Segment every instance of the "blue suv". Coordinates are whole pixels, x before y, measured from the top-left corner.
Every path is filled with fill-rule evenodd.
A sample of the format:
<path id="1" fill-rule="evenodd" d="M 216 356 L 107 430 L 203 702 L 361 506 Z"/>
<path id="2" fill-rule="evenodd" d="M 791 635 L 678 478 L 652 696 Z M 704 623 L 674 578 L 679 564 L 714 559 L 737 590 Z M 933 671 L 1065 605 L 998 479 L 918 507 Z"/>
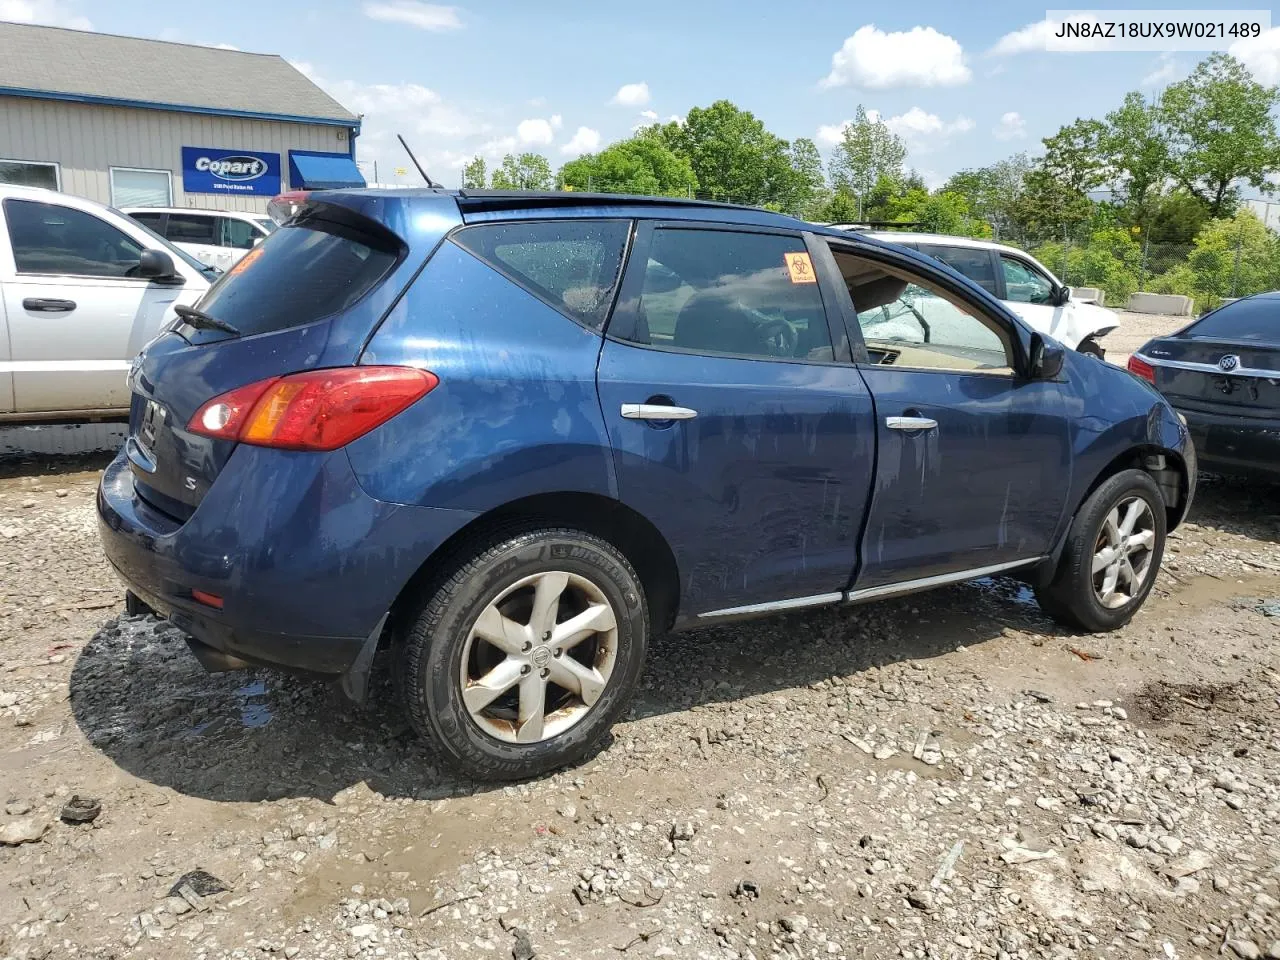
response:
<path id="1" fill-rule="evenodd" d="M 1079 630 L 1102 631 L 1127 623 L 1150 593 L 1168 532 L 1184 517 L 1194 494 L 1197 461 L 1184 424 L 1148 383 L 1028 330 L 1005 306 L 964 277 L 922 254 L 760 210 L 659 198 L 428 190 L 317 192 L 142 352 L 133 365 L 130 436 L 102 479 L 97 501 L 105 553 L 127 584 L 130 611 L 154 610 L 188 633 L 194 654 L 211 670 L 267 665 L 331 676 L 360 701 L 376 651 L 389 650 L 405 707 L 416 729 L 458 767 L 481 779 L 525 778 L 582 758 L 627 707 L 653 633 L 820 605 L 851 604 L 1004 572 L 1028 580 L 1047 614 Z"/>

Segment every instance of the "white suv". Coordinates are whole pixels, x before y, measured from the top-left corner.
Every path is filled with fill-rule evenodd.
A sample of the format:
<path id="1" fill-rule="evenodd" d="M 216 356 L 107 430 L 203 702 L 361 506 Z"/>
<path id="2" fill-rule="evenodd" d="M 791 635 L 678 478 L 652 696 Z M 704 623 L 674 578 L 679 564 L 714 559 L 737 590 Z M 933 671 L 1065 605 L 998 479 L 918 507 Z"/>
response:
<path id="1" fill-rule="evenodd" d="M 1038 261 L 1023 251 L 990 241 L 942 235 L 858 229 L 863 236 L 911 248 L 935 258 L 967 277 L 1001 300 L 1033 329 L 1051 336 L 1069 348 L 1101 358 L 1105 354 L 1099 340 L 1120 325 L 1119 317 L 1111 310 L 1072 297 L 1071 290 Z M 857 229 L 850 225 L 836 224 L 839 229 Z"/>
<path id="2" fill-rule="evenodd" d="M 267 216 L 230 211 L 207 210 L 186 208 L 127 208 L 123 211 L 204 263 L 225 272 L 274 229 L 276 224 Z"/>

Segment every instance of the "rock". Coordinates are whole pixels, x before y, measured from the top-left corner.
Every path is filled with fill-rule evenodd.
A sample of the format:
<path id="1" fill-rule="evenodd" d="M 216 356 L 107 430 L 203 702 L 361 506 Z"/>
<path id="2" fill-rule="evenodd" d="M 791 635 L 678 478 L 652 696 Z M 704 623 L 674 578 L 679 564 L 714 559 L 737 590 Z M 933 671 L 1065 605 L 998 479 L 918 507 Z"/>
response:
<path id="1" fill-rule="evenodd" d="M 14 800 L 6 804 L 5 811 L 7 815 L 19 817 L 23 816 L 31 811 L 32 807 L 30 803 L 20 800 Z"/>
<path id="2" fill-rule="evenodd" d="M 523 929 L 513 926 L 510 930 L 515 940 L 512 949 L 512 960 L 535 960 L 536 954 L 528 934 Z"/>
<path id="3" fill-rule="evenodd" d="M 1211 856 L 1202 851 L 1194 850 L 1179 859 L 1170 862 L 1163 871 L 1166 875 L 1176 880 L 1208 868 L 1212 862 Z"/>
<path id="4" fill-rule="evenodd" d="M 1266 893 L 1260 892 L 1254 897 L 1254 905 L 1268 913 L 1274 914 L 1280 911 L 1280 900 Z"/>
<path id="5" fill-rule="evenodd" d="M 1280 940 L 1273 940 L 1268 946 L 1265 952 L 1266 960 L 1280 960 Z"/>
<path id="6" fill-rule="evenodd" d="M 1112 762 L 1124 764 L 1130 766 L 1136 765 L 1138 761 L 1137 754 L 1132 750 L 1122 747 L 1114 747 L 1109 752 L 1109 757 Z"/>
<path id="7" fill-rule="evenodd" d="M 1187 876 L 1178 879 L 1175 888 L 1175 893 L 1180 896 L 1192 895 L 1198 893 L 1200 889 L 1200 882 L 1194 877 Z"/>
<path id="8" fill-rule="evenodd" d="M 62 808 L 60 816 L 63 821 L 69 823 L 91 823 L 101 814 L 101 802 L 96 799 L 74 795 Z"/>
<path id="9" fill-rule="evenodd" d="M 696 829 L 693 823 L 689 821 L 683 821 L 672 824 L 670 829 L 669 836 L 672 841 L 689 841 L 693 839 L 695 834 Z"/>
<path id="10" fill-rule="evenodd" d="M 163 901 L 165 909 L 174 916 L 181 916 L 191 912 L 193 906 L 180 896 L 170 896 Z"/>
<path id="11" fill-rule="evenodd" d="M 804 915 L 787 915 L 780 919 L 781 926 L 787 931 L 798 935 L 806 932 L 810 925 L 809 921 Z"/>
<path id="12" fill-rule="evenodd" d="M 1236 787 L 1236 780 L 1229 774 L 1220 774 L 1215 779 L 1213 784 L 1214 788 L 1228 792 L 1233 791 Z"/>
<path id="13" fill-rule="evenodd" d="M 47 821 L 34 818 L 29 818 L 11 821 L 0 828 L 0 844 L 13 846 L 40 841 L 49 825 Z"/>
<path id="14" fill-rule="evenodd" d="M 559 807 L 558 814 L 566 819 L 573 820 L 577 819 L 577 808 L 572 802 Z"/>
<path id="15" fill-rule="evenodd" d="M 1055 857 L 1056 853 L 1052 850 L 1044 851 L 1031 850 L 1025 847 L 1015 847 L 1002 853 L 1001 858 L 1005 863 L 1013 865 L 1023 864 Z"/>
<path id="16" fill-rule="evenodd" d="M 734 900 L 749 901 L 758 899 L 760 895 L 760 890 L 757 884 L 753 881 L 749 879 L 743 879 L 738 882 L 731 896 Z"/>
<path id="17" fill-rule="evenodd" d="M 874 755 L 875 759 L 882 761 L 890 759 L 898 753 L 897 749 L 888 745 L 883 745 L 875 750 Z"/>
<path id="18" fill-rule="evenodd" d="M 1231 939 L 1226 942 L 1225 946 L 1233 952 L 1242 960 L 1261 960 L 1263 954 L 1259 947 L 1251 941 L 1240 939 Z"/>
<path id="19" fill-rule="evenodd" d="M 228 891 L 232 889 L 222 881 L 202 869 L 195 869 L 184 874 L 175 882 L 168 892 L 168 896 L 173 897 L 182 896 L 181 889 L 185 886 L 198 897 L 210 897 Z"/>
<path id="20" fill-rule="evenodd" d="M 300 954 L 301 948 L 294 946 L 289 946 L 285 948 L 284 953 L 286 960 L 292 960 Z"/>
<path id="21" fill-rule="evenodd" d="M 378 930 L 377 925 L 370 923 L 352 926 L 348 931 L 351 937 L 358 939 L 371 939 L 376 937 Z"/>
<path id="22" fill-rule="evenodd" d="M 934 899 L 931 893 L 926 890 L 912 890 L 906 897 L 908 904 L 915 908 L 927 912 L 934 910 Z"/>
<path id="23" fill-rule="evenodd" d="M 1167 835 L 1158 838 L 1157 842 L 1162 850 L 1171 856 L 1177 856 L 1181 851 L 1183 847 L 1182 841 L 1172 836 Z"/>
<path id="24" fill-rule="evenodd" d="M 1124 708 L 1118 707 L 1114 707 L 1111 712 L 1112 716 L 1119 720 L 1124 721 L 1128 721 L 1128 713 Z"/>

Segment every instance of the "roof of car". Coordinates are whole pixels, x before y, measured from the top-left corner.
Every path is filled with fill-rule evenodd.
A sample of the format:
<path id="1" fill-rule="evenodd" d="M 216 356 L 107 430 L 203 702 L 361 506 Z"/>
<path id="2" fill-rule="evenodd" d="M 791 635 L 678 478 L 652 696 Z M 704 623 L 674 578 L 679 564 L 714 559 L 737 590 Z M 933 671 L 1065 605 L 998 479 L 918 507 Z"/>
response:
<path id="1" fill-rule="evenodd" d="M 1026 256 L 1025 251 L 990 240 L 948 235 L 899 231 L 874 230 L 865 232 L 859 231 L 858 235 L 872 237 L 885 242 L 921 242 L 935 244 L 944 244 L 949 246 L 1001 251 Z"/>
<path id="2" fill-rule="evenodd" d="M 203 208 L 163 207 L 127 207 L 121 208 L 122 212 L 132 215 L 140 213 L 212 215 L 251 220 L 265 220 L 270 218 L 264 213 L 250 213 L 242 211 L 233 211 Z"/>

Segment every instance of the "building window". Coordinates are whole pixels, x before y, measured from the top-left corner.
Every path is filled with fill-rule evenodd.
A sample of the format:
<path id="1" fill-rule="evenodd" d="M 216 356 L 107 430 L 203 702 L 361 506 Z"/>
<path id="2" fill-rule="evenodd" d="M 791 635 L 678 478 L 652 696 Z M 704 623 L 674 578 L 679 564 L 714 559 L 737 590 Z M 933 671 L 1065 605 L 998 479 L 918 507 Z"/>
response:
<path id="1" fill-rule="evenodd" d="M 167 170 L 154 170 L 112 167 L 110 171 L 111 193 L 112 205 L 122 208 L 139 207 L 170 206 L 172 202 L 171 172 Z"/>
<path id="2" fill-rule="evenodd" d="M 60 190 L 60 172 L 57 163 L 0 159 L 0 183 L 25 186 L 40 187 L 56 190 Z"/>

